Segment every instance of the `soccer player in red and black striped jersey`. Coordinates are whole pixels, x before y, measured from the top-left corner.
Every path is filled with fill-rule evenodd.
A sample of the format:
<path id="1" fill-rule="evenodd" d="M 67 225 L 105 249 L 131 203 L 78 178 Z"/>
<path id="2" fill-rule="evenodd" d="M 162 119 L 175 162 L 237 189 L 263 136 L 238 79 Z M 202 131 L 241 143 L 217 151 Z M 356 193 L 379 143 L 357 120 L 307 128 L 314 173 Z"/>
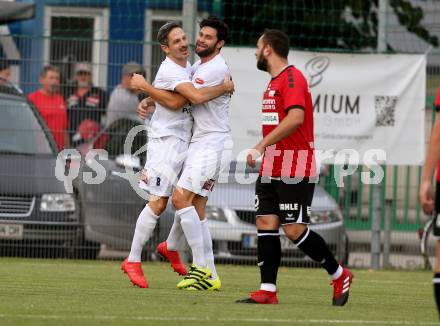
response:
<path id="1" fill-rule="evenodd" d="M 309 87 L 302 73 L 293 66 L 288 64 L 289 40 L 286 34 L 278 30 L 267 30 L 258 40 L 256 54 L 258 69 L 268 72 L 272 78 L 263 96 L 262 111 L 262 120 L 263 138 L 247 156 L 247 164 L 253 167 L 258 156 L 264 155 L 259 177 L 256 184 L 256 221 L 258 236 L 258 265 L 260 269 L 261 281 L 260 290 L 251 293 L 250 297 L 236 302 L 243 303 L 277 304 L 276 281 L 281 258 L 281 248 L 278 228 L 282 226 L 285 234 L 308 256 L 320 264 L 328 273 L 333 281 L 333 305 L 341 306 L 347 303 L 350 285 L 353 277 L 351 272 L 338 264 L 323 238 L 309 228 L 311 207 L 316 177 L 314 156 L 313 107 Z"/>
<path id="2" fill-rule="evenodd" d="M 440 144 L 440 86 L 439 86 L 434 106 L 436 111 L 436 121 L 433 128 L 426 158 L 423 170 L 422 179 L 419 192 L 419 199 L 423 210 L 426 214 L 433 215 L 433 233 L 437 240 L 436 253 L 436 263 L 433 280 L 434 293 L 438 311 L 440 314 L 440 215 Z M 437 166 L 436 184 L 435 197 L 433 193 L 431 181 L 436 169 Z"/>

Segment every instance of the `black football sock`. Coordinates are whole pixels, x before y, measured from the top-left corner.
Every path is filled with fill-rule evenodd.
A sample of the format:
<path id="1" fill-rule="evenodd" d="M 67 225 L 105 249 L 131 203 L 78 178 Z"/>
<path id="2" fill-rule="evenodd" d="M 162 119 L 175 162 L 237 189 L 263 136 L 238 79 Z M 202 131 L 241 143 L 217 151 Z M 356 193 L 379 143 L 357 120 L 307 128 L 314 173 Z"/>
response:
<path id="1" fill-rule="evenodd" d="M 315 261 L 321 264 L 322 267 L 327 271 L 329 275 L 333 275 L 338 269 L 339 265 L 335 259 L 334 255 L 332 254 L 323 238 L 320 235 L 308 228 L 293 242 L 294 242 L 305 254 Z"/>
<path id="2" fill-rule="evenodd" d="M 265 283 L 276 284 L 278 268 L 279 268 L 281 257 L 281 245 L 279 235 L 279 230 L 258 230 L 258 250 L 257 248 L 258 256 L 258 265 L 260 269 L 261 283 Z"/>

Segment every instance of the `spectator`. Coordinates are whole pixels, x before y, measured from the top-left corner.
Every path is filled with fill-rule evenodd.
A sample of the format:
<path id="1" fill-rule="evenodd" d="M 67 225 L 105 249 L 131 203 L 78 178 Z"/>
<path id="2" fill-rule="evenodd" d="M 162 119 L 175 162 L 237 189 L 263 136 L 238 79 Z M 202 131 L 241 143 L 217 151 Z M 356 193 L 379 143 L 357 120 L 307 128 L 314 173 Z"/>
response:
<path id="1" fill-rule="evenodd" d="M 134 73 L 145 75 L 145 72 L 141 65 L 135 62 L 129 62 L 123 66 L 121 81 L 113 91 L 110 98 L 107 110 L 107 117 L 106 124 L 107 126 L 119 119 L 125 117 L 130 117 L 137 118 L 137 109 L 139 102 L 138 93 L 130 87 L 131 78 Z"/>
<path id="2" fill-rule="evenodd" d="M 7 84 L 4 82 L 10 82 L 11 78 L 11 70 L 10 63 L 6 60 L 2 59 L 4 60 L 0 60 L 0 85 L 2 85 Z"/>
<path id="3" fill-rule="evenodd" d="M 419 189 L 419 200 L 422 208 L 425 213 L 432 216 L 433 220 L 433 227 L 432 231 L 435 238 L 437 239 L 436 244 L 436 266 L 435 266 L 433 279 L 434 295 L 437 307 L 437 310 L 440 314 L 440 88 L 439 86 L 434 104 L 436 112 L 436 119 L 431 134 L 425 162 L 423 169 L 422 178 Z M 437 169 L 435 189 L 435 193 L 432 184 L 432 179 Z"/>
<path id="4" fill-rule="evenodd" d="M 67 119 L 67 112 L 64 98 L 59 94 L 60 80 L 59 68 L 49 65 L 43 68 L 40 74 L 39 81 L 41 88 L 28 96 L 29 101 L 34 104 L 42 117 L 45 121 L 54 138 L 59 150 L 69 146 L 69 141 L 67 131 L 68 124 Z"/>
<path id="5" fill-rule="evenodd" d="M 84 63 L 77 63 L 74 70 L 75 74 L 74 81 L 66 95 L 67 103 L 67 110 L 69 125 L 68 127 L 70 139 L 70 143 L 73 144 L 80 140 L 80 133 L 78 132 L 78 128 L 81 123 L 86 120 L 91 120 L 100 124 L 107 104 L 107 95 L 105 91 L 97 87 L 93 86 L 92 79 L 92 67 L 90 63 L 82 62 Z"/>

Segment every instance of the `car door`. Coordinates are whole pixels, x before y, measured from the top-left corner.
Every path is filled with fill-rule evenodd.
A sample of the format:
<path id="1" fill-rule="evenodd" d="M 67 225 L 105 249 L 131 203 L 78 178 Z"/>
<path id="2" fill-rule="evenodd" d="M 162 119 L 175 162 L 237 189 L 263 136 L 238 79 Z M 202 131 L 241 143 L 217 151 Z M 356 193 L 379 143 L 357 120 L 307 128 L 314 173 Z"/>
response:
<path id="1" fill-rule="evenodd" d="M 82 172 L 81 193 L 82 207 L 86 225 L 86 239 L 102 243 L 116 249 L 129 249 L 138 215 L 146 203 L 146 199 L 141 196 L 142 191 L 137 184 L 137 174 L 143 165 L 145 153 L 141 151 L 140 155 L 132 155 L 147 143 L 146 133 L 139 121 L 127 119 L 120 119 L 111 124 L 100 136 L 95 139 L 94 148 L 89 151 L 83 160 L 81 171 Z M 124 152 L 124 145 L 133 132 L 133 128 L 137 128 L 137 133 L 132 143 L 131 150 Z M 96 184 L 91 184 L 89 180 L 84 180 L 84 173 L 97 178 Z M 108 159 L 100 158 L 98 154 L 103 152 L 107 153 Z M 98 174 L 102 174 L 105 170 L 105 178 L 98 178 Z M 101 142 L 102 149 L 97 148 L 97 142 Z M 102 137 L 106 138 L 103 144 Z"/>

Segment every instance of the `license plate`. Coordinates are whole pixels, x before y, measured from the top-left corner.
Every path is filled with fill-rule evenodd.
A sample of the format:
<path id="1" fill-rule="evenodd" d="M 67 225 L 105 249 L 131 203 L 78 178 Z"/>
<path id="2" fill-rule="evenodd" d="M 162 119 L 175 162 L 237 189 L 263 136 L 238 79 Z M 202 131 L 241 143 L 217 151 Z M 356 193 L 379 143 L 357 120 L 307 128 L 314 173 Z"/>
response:
<path id="1" fill-rule="evenodd" d="M 17 224 L 0 224 L 0 238 L 5 239 L 22 239 L 23 237 L 23 225 Z"/>
<path id="2" fill-rule="evenodd" d="M 243 247 L 249 249 L 253 249 L 257 248 L 257 236 L 253 234 L 246 234 L 244 235 L 243 236 L 242 243 Z M 297 248 L 290 239 L 283 235 L 280 236 L 281 248 L 284 250 L 290 250 L 294 249 L 296 250 Z"/>
<path id="3" fill-rule="evenodd" d="M 256 235 L 248 234 L 244 234 L 243 237 L 242 244 L 244 248 L 251 249 L 257 248 L 257 237 Z"/>

